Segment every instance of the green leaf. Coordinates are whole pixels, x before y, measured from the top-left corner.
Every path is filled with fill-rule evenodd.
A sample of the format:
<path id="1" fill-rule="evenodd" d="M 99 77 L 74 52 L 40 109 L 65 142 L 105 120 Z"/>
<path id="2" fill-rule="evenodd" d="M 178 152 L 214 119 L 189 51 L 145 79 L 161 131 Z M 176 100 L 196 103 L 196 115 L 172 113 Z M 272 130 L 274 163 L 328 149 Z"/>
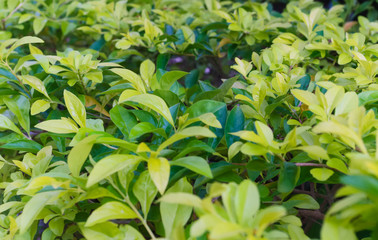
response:
<path id="1" fill-rule="evenodd" d="M 199 117 L 199 116 L 210 112 L 216 114 L 214 113 L 220 110 L 224 107 L 225 107 L 225 103 L 212 100 L 202 100 L 195 103 L 188 108 L 185 113 L 189 113 L 189 118 Z"/>
<path id="2" fill-rule="evenodd" d="M 146 219 L 152 203 L 157 194 L 158 191 L 153 182 L 148 172 L 149 171 L 143 171 L 138 178 L 133 187 L 133 192 L 136 197 L 139 201 L 144 215 L 145 220 Z"/>
<path id="3" fill-rule="evenodd" d="M 224 98 L 227 94 L 236 81 L 238 80 L 239 76 L 235 76 L 235 77 L 230 78 L 224 81 L 220 87 L 217 89 L 221 91 L 214 97 L 213 96 L 213 100 L 224 102 Z"/>
<path id="4" fill-rule="evenodd" d="M 329 157 L 326 150 L 319 146 L 315 145 L 309 145 L 307 146 L 302 146 L 295 148 L 297 150 L 301 150 L 307 153 L 309 157 L 315 160 L 324 159 L 328 160 L 329 158 Z"/>
<path id="5" fill-rule="evenodd" d="M 342 176 L 340 181 L 344 184 L 351 186 L 375 197 L 378 197 L 378 179 L 375 177 L 370 176 L 366 175 L 354 175 L 356 176 L 350 175 L 346 175 L 348 176 Z"/>
<path id="6" fill-rule="evenodd" d="M 345 173 L 346 175 L 349 171 L 347 167 L 345 162 L 342 160 L 335 158 L 331 158 L 333 159 L 328 160 L 326 164 L 330 167 L 335 169 L 340 170 L 338 171 Z"/>
<path id="7" fill-rule="evenodd" d="M 145 239 L 141 233 L 137 230 L 131 226 L 129 225 L 124 225 L 123 228 L 125 229 L 124 231 L 126 234 L 125 238 L 122 240 L 145 240 Z"/>
<path id="8" fill-rule="evenodd" d="M 30 104 L 29 100 L 24 96 L 22 95 L 17 95 L 9 97 L 9 96 L 3 98 L 4 103 L 5 103 L 9 110 L 13 112 L 16 116 L 20 124 L 24 130 L 28 133 L 30 133 Z"/>
<path id="9" fill-rule="evenodd" d="M 216 116 L 212 113 L 206 113 L 201 115 L 197 118 L 205 124 L 211 127 L 219 128 L 223 128 L 222 127 L 221 123 L 217 120 Z"/>
<path id="10" fill-rule="evenodd" d="M 60 194 L 60 191 L 54 191 L 52 192 L 45 192 L 39 193 L 34 196 L 26 203 L 20 216 L 20 226 L 19 224 L 21 234 L 25 233 L 29 228 L 38 215 L 46 205 L 47 203 L 51 198 Z"/>
<path id="11" fill-rule="evenodd" d="M 94 225 L 90 227 L 85 227 L 85 224 L 81 222 L 82 223 L 78 223 L 78 225 L 82 233 L 85 237 L 87 239 L 97 239 L 110 240 L 117 239 L 119 235 L 121 232 L 118 227 L 117 224 L 110 222 L 104 222 Z"/>
<path id="12" fill-rule="evenodd" d="M 260 198 L 258 189 L 255 183 L 249 180 L 245 180 L 241 182 L 237 188 L 235 198 L 234 206 L 238 222 L 242 225 L 246 227 L 251 227 L 254 215 L 256 214 L 260 207 Z"/>
<path id="13" fill-rule="evenodd" d="M 79 130 L 77 126 L 72 120 L 66 119 L 63 119 L 59 120 L 48 120 L 40 123 L 34 126 L 37 128 L 50 132 L 62 134 L 71 133 L 75 133 Z"/>
<path id="14" fill-rule="evenodd" d="M 170 173 L 170 165 L 167 159 L 161 157 L 159 158 L 149 158 L 148 161 L 148 170 L 151 177 L 155 185 L 161 194 L 163 194 L 168 184 Z"/>
<path id="15" fill-rule="evenodd" d="M 187 156 L 189 157 L 184 157 L 170 162 L 171 166 L 179 166 L 187 168 L 197 173 L 207 177 L 209 178 L 213 178 L 213 176 L 210 168 L 206 160 L 201 157 L 195 156 Z"/>
<path id="16" fill-rule="evenodd" d="M 38 17 L 34 19 L 33 24 L 33 29 L 35 34 L 38 35 L 42 30 L 46 24 L 47 23 L 47 19 L 46 18 Z"/>
<path id="17" fill-rule="evenodd" d="M 259 211 L 254 221 L 255 229 L 257 229 L 256 234 L 257 236 L 261 236 L 265 229 L 271 224 L 277 221 L 286 215 L 286 211 L 284 207 L 280 206 L 271 206 Z"/>
<path id="18" fill-rule="evenodd" d="M 358 108 L 358 102 L 359 102 L 357 94 L 354 92 L 348 92 L 344 94 L 343 98 L 337 106 L 335 110 L 335 115 L 339 115 L 347 113 L 349 113 L 357 108 Z"/>
<path id="19" fill-rule="evenodd" d="M 2 114 L 0 114 L 0 129 L 8 129 L 17 133 L 23 136 L 22 132 L 18 129 L 16 125 L 8 118 Z"/>
<path id="20" fill-rule="evenodd" d="M 212 138 L 216 137 L 214 133 L 207 128 L 203 127 L 189 127 L 177 132 L 168 139 L 161 144 L 158 149 L 157 152 L 160 152 L 167 147 L 172 144 L 178 141 L 188 137 L 196 136 L 200 136 Z"/>
<path id="21" fill-rule="evenodd" d="M 310 238 L 306 236 L 303 229 L 299 226 L 293 225 L 294 224 L 289 224 L 288 227 L 288 232 L 290 236 L 290 240 L 310 240 Z"/>
<path id="22" fill-rule="evenodd" d="M 93 145 L 96 141 L 97 136 L 99 135 L 92 135 L 90 136 L 85 138 L 75 145 L 70 152 L 67 159 L 68 166 L 73 176 L 79 176 L 80 174 L 81 169 L 89 154 L 91 150 Z"/>
<path id="23" fill-rule="evenodd" d="M 121 147 L 122 148 L 126 149 L 130 151 L 135 152 L 137 148 L 137 145 L 133 143 L 127 142 L 127 141 L 116 138 L 110 137 L 99 137 L 96 142 L 96 143 L 103 144 L 107 144 Z"/>
<path id="24" fill-rule="evenodd" d="M 272 145 L 273 139 L 273 133 L 271 129 L 265 124 L 259 121 L 257 121 L 256 120 L 255 125 L 257 132 L 258 136 L 261 137 L 262 143 L 264 146 L 268 146 Z"/>
<path id="25" fill-rule="evenodd" d="M 150 108 L 158 113 L 163 117 L 173 126 L 174 126 L 174 122 L 171 114 L 168 107 L 163 99 L 155 95 L 149 94 L 141 94 L 139 95 L 135 95 L 121 101 L 121 98 L 119 102 L 128 101 L 136 102 L 146 107 Z"/>
<path id="26" fill-rule="evenodd" d="M 321 229 L 321 239 L 326 240 L 342 239 L 347 240 L 355 240 L 359 239 L 355 236 L 354 232 L 354 228 L 353 225 L 349 223 L 341 224 L 339 219 L 335 217 L 327 216 L 326 216 L 325 220 Z"/>
<path id="27" fill-rule="evenodd" d="M 140 157 L 135 155 L 119 154 L 113 154 L 102 159 L 96 163 L 89 175 L 87 183 L 87 187 L 89 187 L 95 184 L 113 174 L 129 166 L 130 165 L 137 165 L 141 161 Z M 169 175 L 169 170 L 168 173 Z"/>
<path id="28" fill-rule="evenodd" d="M 88 73 L 84 76 L 93 82 L 96 83 L 101 83 L 103 80 L 103 76 L 102 71 L 92 71 Z"/>
<path id="29" fill-rule="evenodd" d="M 113 201 L 112 202 L 108 202 L 101 206 L 91 213 L 85 224 L 85 227 L 90 227 L 99 223 L 114 219 L 131 219 L 138 218 L 138 217 L 134 211 L 124 204 L 119 202 Z"/>
<path id="30" fill-rule="evenodd" d="M 288 162 L 284 162 L 283 167 L 281 168 L 279 177 L 278 182 L 278 191 L 282 193 L 288 193 L 292 191 L 295 187 L 300 173 L 300 168 L 295 165 L 294 163 Z"/>
<path id="31" fill-rule="evenodd" d="M 330 133 L 337 134 L 348 139 L 350 139 L 360 147 L 361 151 L 367 154 L 367 150 L 365 145 L 360 137 L 353 130 L 342 124 L 337 122 L 332 121 L 328 121 L 326 122 L 321 122 L 318 124 L 313 128 L 313 132 L 318 133 Z M 351 147 L 355 148 L 354 144 L 351 144 Z"/>
<path id="32" fill-rule="evenodd" d="M 8 55 L 15 49 L 20 46 L 27 44 L 40 43 L 44 43 L 44 41 L 38 37 L 26 36 L 27 37 L 23 37 L 15 42 L 12 46 L 8 51 Z"/>
<path id="33" fill-rule="evenodd" d="M 352 61 L 352 57 L 349 54 L 345 53 L 341 53 L 338 58 L 338 64 L 340 65 L 344 65 Z"/>
<path id="34" fill-rule="evenodd" d="M 297 208 L 306 209 L 318 209 L 320 208 L 319 203 L 315 200 L 309 195 L 305 194 L 296 194 L 288 200 L 285 203 L 286 207 L 289 203 L 289 205 Z"/>
<path id="35" fill-rule="evenodd" d="M 64 222 L 65 219 L 60 217 L 56 217 L 49 221 L 49 228 L 55 235 L 60 236 L 61 236 L 64 230 L 65 225 Z"/>
<path id="36" fill-rule="evenodd" d="M 166 73 L 161 77 L 160 82 L 161 89 L 165 90 L 169 90 L 173 84 L 175 82 L 184 76 L 188 74 L 187 72 L 179 71 L 171 71 Z"/>
<path id="37" fill-rule="evenodd" d="M 192 211 L 192 207 L 184 205 L 175 204 L 166 202 L 160 202 L 160 211 L 163 224 L 166 236 L 170 237 L 173 230 L 178 226 L 184 226 L 189 219 L 191 215 Z M 175 193 L 192 193 L 192 186 L 184 177 L 177 182 L 169 189 L 167 190 L 166 194 Z"/>
<path id="38" fill-rule="evenodd" d="M 239 137 L 232 135 L 229 134 L 232 133 L 240 131 L 244 129 L 244 125 L 245 119 L 244 115 L 239 106 L 235 106 L 228 115 L 225 128 L 225 137 L 227 145 L 229 148 L 232 144 L 240 139 Z"/>
<path id="39" fill-rule="evenodd" d="M 64 99 L 67 109 L 69 112 L 71 116 L 76 122 L 79 126 L 84 127 L 85 127 L 86 121 L 86 112 L 85 108 L 83 104 L 77 96 L 66 90 L 64 90 Z"/>
<path id="40" fill-rule="evenodd" d="M 39 92 L 46 96 L 49 100 L 50 98 L 42 81 L 38 78 L 34 76 L 28 75 L 24 75 L 20 77 L 23 81 L 23 82 L 29 85 Z"/>
<path id="41" fill-rule="evenodd" d="M 131 83 L 134 87 L 136 89 L 141 93 L 146 93 L 145 87 L 143 81 L 138 75 L 131 71 L 127 69 L 118 68 L 114 68 L 110 70 L 124 79 Z"/>
<path id="42" fill-rule="evenodd" d="M 147 133 L 152 133 L 154 132 L 164 137 L 165 138 L 167 137 L 166 134 L 165 130 L 161 128 L 157 128 L 152 124 L 148 122 L 142 122 L 137 124 L 131 129 L 129 137 L 134 140 L 134 139 L 139 137 Z"/>
<path id="43" fill-rule="evenodd" d="M 325 181 L 330 177 L 332 176 L 334 172 L 332 170 L 325 168 L 314 168 L 310 170 L 311 175 L 315 178 L 320 181 Z"/>
<path id="44" fill-rule="evenodd" d="M 18 140 L 16 141 L 15 141 L 2 145 L 0 148 L 6 149 L 10 149 L 14 150 L 32 152 L 30 153 L 35 153 L 42 149 L 42 145 L 39 144 L 39 143 L 29 140 Z"/>
<path id="45" fill-rule="evenodd" d="M 378 90 L 374 90 L 376 91 L 365 91 L 358 94 L 359 101 L 360 105 L 365 105 L 377 102 L 378 100 Z"/>
<path id="46" fill-rule="evenodd" d="M 110 116 L 112 121 L 120 130 L 127 139 L 129 135 L 132 128 L 138 123 L 137 120 L 133 114 L 128 110 L 118 105 L 117 105 L 110 110 Z"/>

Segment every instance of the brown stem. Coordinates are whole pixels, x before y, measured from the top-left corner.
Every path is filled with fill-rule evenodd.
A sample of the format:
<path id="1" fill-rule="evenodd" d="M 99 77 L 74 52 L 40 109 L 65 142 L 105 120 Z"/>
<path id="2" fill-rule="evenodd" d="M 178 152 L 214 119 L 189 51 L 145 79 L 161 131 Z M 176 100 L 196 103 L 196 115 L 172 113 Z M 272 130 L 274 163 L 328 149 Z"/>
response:
<path id="1" fill-rule="evenodd" d="M 321 167 L 331 169 L 336 171 L 340 171 L 336 169 L 328 166 L 329 165 L 324 164 L 312 163 L 295 163 L 296 166 L 301 166 L 305 167 L 309 166 L 312 167 L 310 166 L 315 167 Z"/>
<path id="2" fill-rule="evenodd" d="M 298 214 L 303 217 L 311 218 L 319 220 L 323 220 L 324 218 L 324 214 L 322 213 L 318 210 L 312 210 L 300 209 Z"/>

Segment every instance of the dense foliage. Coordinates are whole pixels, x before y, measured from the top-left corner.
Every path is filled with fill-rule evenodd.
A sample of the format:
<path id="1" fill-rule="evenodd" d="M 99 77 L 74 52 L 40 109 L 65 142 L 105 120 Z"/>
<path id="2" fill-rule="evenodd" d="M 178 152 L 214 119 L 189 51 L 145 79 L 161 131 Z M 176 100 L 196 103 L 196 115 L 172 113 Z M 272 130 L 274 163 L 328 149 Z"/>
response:
<path id="1" fill-rule="evenodd" d="M 149 239 L 222 239 L 227 240 L 290 239 L 294 240 L 317 239 L 331 240 L 378 239 L 378 28 L 376 0 L 326 6 L 311 0 L 287 1 L 284 9 L 277 9 L 278 4 L 247 1 L 179 0 L 82 1 L 78 0 L 0 0 L 0 176 L 0 239 L 120 239 L 134 240 Z"/>

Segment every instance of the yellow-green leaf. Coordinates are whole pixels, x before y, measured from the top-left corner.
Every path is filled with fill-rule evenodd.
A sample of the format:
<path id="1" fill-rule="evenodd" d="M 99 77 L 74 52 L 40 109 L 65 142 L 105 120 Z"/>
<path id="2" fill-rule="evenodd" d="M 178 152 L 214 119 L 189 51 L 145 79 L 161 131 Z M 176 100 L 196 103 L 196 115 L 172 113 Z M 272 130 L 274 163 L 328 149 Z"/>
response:
<path id="1" fill-rule="evenodd" d="M 190 127 L 186 128 L 181 131 L 176 133 L 173 135 L 168 139 L 161 144 L 160 145 L 157 151 L 158 152 L 159 152 L 168 146 L 178 141 L 188 137 L 197 136 L 207 137 L 211 138 L 215 138 L 216 136 L 212 131 L 205 127 L 199 127 L 195 126 L 197 127 Z"/>
<path id="2" fill-rule="evenodd" d="M 30 176 L 32 175 L 31 168 L 25 163 L 21 161 L 17 160 L 13 160 L 13 163 L 19 168 L 20 168 L 21 171 L 29 175 Z"/>
<path id="3" fill-rule="evenodd" d="M 161 202 L 160 205 L 160 213 L 166 236 L 172 237 L 171 236 L 172 231 L 177 227 L 181 226 L 185 226 L 186 222 L 188 221 L 190 217 L 192 212 L 192 208 L 191 206 Z M 167 193 L 172 193 L 176 192 L 185 193 L 191 193 L 193 190 L 192 185 L 188 182 L 186 178 L 182 178 L 178 181 L 171 187 L 167 191 Z"/>
<path id="4" fill-rule="evenodd" d="M 343 98 L 337 106 L 335 110 L 335 115 L 339 115 L 343 114 L 348 113 L 358 108 L 359 101 L 358 96 L 355 92 L 348 92 L 344 94 Z"/>
<path id="5" fill-rule="evenodd" d="M 141 63 L 140 68 L 140 73 L 142 78 L 145 82 L 147 86 L 150 86 L 152 84 L 150 83 L 155 71 L 155 65 L 151 60 L 147 59 Z"/>
<path id="6" fill-rule="evenodd" d="M 158 189 L 161 194 L 163 194 L 167 186 L 169 178 L 170 172 L 170 165 L 167 159 L 161 157 L 159 158 L 150 158 L 148 161 L 148 170 L 153 181 L 155 185 Z"/>
<path id="7" fill-rule="evenodd" d="M 286 215 L 286 209 L 282 206 L 271 206 L 259 211 L 254 221 L 254 227 L 256 230 L 256 234 L 257 236 L 261 236 L 262 234 L 269 225 L 277 221 L 281 218 Z"/>
<path id="8" fill-rule="evenodd" d="M 338 58 L 338 64 L 340 65 L 344 65 L 352 61 L 352 57 L 347 53 L 341 53 Z"/>
<path id="9" fill-rule="evenodd" d="M 123 169 L 130 165 L 134 165 L 138 164 L 141 160 L 142 159 L 138 156 L 134 155 L 120 154 L 115 154 L 106 157 L 97 162 L 91 172 L 88 178 L 87 184 L 87 188 L 93 185 L 106 178 L 112 174 Z"/>
<path id="10" fill-rule="evenodd" d="M 96 141 L 97 136 L 99 135 L 92 135 L 86 138 L 85 138 L 75 145 L 70 152 L 67 159 L 68 166 L 73 176 L 79 176 L 82 166 L 86 160 L 91 150 L 93 145 Z"/>
<path id="11" fill-rule="evenodd" d="M 167 105 L 163 99 L 155 95 L 149 94 L 145 94 L 135 95 L 130 97 L 126 99 L 122 99 L 122 100 L 127 101 L 131 101 L 136 102 L 155 111 L 160 114 L 173 126 L 174 126 L 174 120 L 173 122 L 172 116 Z"/>
<path id="12" fill-rule="evenodd" d="M 311 93 L 312 92 L 296 89 L 291 90 L 291 92 L 294 96 L 295 97 L 300 101 L 309 106 L 312 105 L 318 105 L 319 103 L 318 99 L 316 98 L 315 94 Z"/>
<path id="13" fill-rule="evenodd" d="M 11 96 L 7 96 L 2 98 L 2 99 L 10 111 L 13 112 L 22 128 L 27 132 L 29 133 L 30 131 L 30 103 L 29 99 L 22 95 L 13 95 Z"/>
<path id="14" fill-rule="evenodd" d="M 158 191 L 154 184 L 148 171 L 145 171 L 140 174 L 133 187 L 133 192 L 135 196 L 139 201 L 144 215 L 145 220 L 146 219 L 152 203 L 157 194 Z"/>
<path id="15" fill-rule="evenodd" d="M 206 160 L 201 157 L 197 156 L 187 156 L 170 162 L 172 166 L 179 166 L 184 167 L 209 178 L 213 178 L 213 176 L 210 168 L 209 165 Z"/>
<path id="16" fill-rule="evenodd" d="M 210 112 L 211 113 L 206 113 L 199 116 L 199 120 L 208 125 L 212 127 L 218 128 L 222 128 L 222 126 L 220 122 L 219 122 L 214 114 Z"/>
<path id="17" fill-rule="evenodd" d="M 202 204 L 201 202 L 202 200 L 197 196 L 189 193 L 181 192 L 173 192 L 171 193 L 167 193 L 160 198 L 159 201 L 160 202 L 165 202 L 174 204 L 178 204 L 190 206 L 194 207 L 201 208 Z"/>
<path id="18" fill-rule="evenodd" d="M 332 176 L 334 172 L 332 170 L 325 168 L 314 168 L 310 170 L 311 175 L 315 178 L 320 181 L 325 181 L 330 177 Z"/>
<path id="19" fill-rule="evenodd" d="M 90 227 L 96 224 L 104 222 L 113 219 L 131 219 L 138 218 L 138 217 L 134 211 L 124 204 L 119 202 L 113 201 L 112 202 L 108 202 L 98 208 L 94 211 L 92 213 L 87 220 L 85 225 L 86 227 Z"/>
<path id="20" fill-rule="evenodd" d="M 25 83 L 29 85 L 39 92 L 46 96 L 46 97 L 50 99 L 50 97 L 49 97 L 45 87 L 42 81 L 38 78 L 34 76 L 28 75 L 24 75 L 20 77 L 23 81 Z"/>
<path id="21" fill-rule="evenodd" d="M 22 133 L 12 121 L 8 118 L 2 114 L 0 114 L 0 129 L 7 129 L 15 132 L 21 135 L 23 135 Z"/>
<path id="22" fill-rule="evenodd" d="M 313 128 L 313 132 L 318 133 L 328 133 L 337 134 L 345 138 L 350 139 L 356 144 L 357 144 L 364 153 L 368 153 L 364 143 L 360 137 L 351 129 L 344 125 L 340 123 L 332 121 L 327 121 L 329 122 L 322 122 L 317 125 Z M 352 144 L 351 147 L 355 147 Z"/>
<path id="23" fill-rule="evenodd" d="M 260 207 L 260 197 L 258 189 L 255 183 L 249 180 L 245 180 L 241 182 L 237 188 L 235 198 L 234 207 L 238 221 L 242 225 L 249 228 L 253 220 L 254 215 L 256 214 Z"/>
<path id="24" fill-rule="evenodd" d="M 35 127 L 49 132 L 58 133 L 63 133 L 61 134 L 70 133 L 75 133 L 79 130 L 76 124 L 71 120 L 63 118 L 60 120 L 48 120 L 35 125 Z"/>
<path id="25" fill-rule="evenodd" d="M 259 145 L 247 142 L 248 143 L 243 144 L 241 148 L 241 152 L 247 155 L 254 156 L 265 155 L 267 153 L 268 149 L 266 147 Z"/>
<path id="26" fill-rule="evenodd" d="M 47 192 L 43 192 L 39 193 L 34 196 L 26 203 L 24 208 L 23 209 L 22 213 L 19 218 L 20 218 L 19 225 L 21 234 L 25 233 L 29 228 L 33 222 L 49 200 L 54 196 L 59 194 L 61 192 L 59 191 L 51 191 Z"/>
<path id="27" fill-rule="evenodd" d="M 324 159 L 328 160 L 329 158 L 329 157 L 326 150 L 319 146 L 315 145 L 310 145 L 306 146 L 301 146 L 294 149 L 305 151 L 309 156 L 309 157 L 315 160 Z"/>
<path id="28" fill-rule="evenodd" d="M 124 90 L 121 94 L 119 98 L 119 103 L 125 102 L 126 101 L 131 97 L 135 96 L 136 95 L 140 95 L 141 93 L 136 90 L 130 89 L 126 89 L 128 90 Z"/>
<path id="29" fill-rule="evenodd" d="M 80 222 L 76 225 L 78 225 L 81 231 L 85 237 L 87 239 L 91 239 L 110 240 L 117 239 L 117 237 L 121 232 L 117 224 L 116 224 L 112 222 L 104 222 L 94 225 L 91 227 L 85 227 L 83 222 Z"/>
<path id="30" fill-rule="evenodd" d="M 124 79 L 128 81 L 133 84 L 133 85 L 138 91 L 142 93 L 146 93 L 145 87 L 143 81 L 140 77 L 140 76 L 135 73 L 134 72 L 127 69 L 117 68 L 113 68 L 115 69 L 111 69 L 111 71 L 120 76 Z"/>
<path id="31" fill-rule="evenodd" d="M 273 139 L 273 133 L 271 129 L 265 124 L 259 121 L 256 121 L 255 124 L 256 129 L 258 134 L 264 142 L 264 145 L 267 146 L 272 145 Z"/>
<path id="32" fill-rule="evenodd" d="M 43 43 L 45 42 L 41 39 L 37 37 L 29 36 L 25 36 L 27 37 L 23 37 L 15 42 L 8 50 L 7 55 L 9 55 L 13 50 L 22 45 L 36 43 Z"/>
<path id="33" fill-rule="evenodd" d="M 86 113 L 85 108 L 83 104 L 80 100 L 80 99 L 70 92 L 66 90 L 64 90 L 64 98 L 67 109 L 72 117 L 80 127 L 85 127 L 86 119 Z"/>
<path id="34" fill-rule="evenodd" d="M 33 29 L 35 34 L 38 35 L 42 30 L 46 24 L 47 23 L 47 19 L 46 18 L 38 17 L 39 18 L 35 18 L 33 22 Z"/>
<path id="35" fill-rule="evenodd" d="M 36 101 L 32 104 L 31 109 L 31 115 L 35 115 L 39 113 L 44 112 L 48 109 L 49 109 L 50 105 L 50 103 L 48 101 L 41 99 Z"/>

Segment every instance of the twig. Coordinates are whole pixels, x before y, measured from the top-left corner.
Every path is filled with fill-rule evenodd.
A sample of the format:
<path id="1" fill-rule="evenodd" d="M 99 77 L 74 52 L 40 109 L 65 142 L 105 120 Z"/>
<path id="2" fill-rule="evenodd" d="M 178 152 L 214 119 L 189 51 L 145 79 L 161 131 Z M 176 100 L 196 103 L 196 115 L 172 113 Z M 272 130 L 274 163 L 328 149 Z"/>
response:
<path id="1" fill-rule="evenodd" d="M 79 70 L 77 74 L 81 87 L 82 87 L 85 94 L 86 95 L 88 95 L 88 93 L 84 83 L 84 81 L 81 74 L 80 75 L 80 71 Z"/>
<path id="2" fill-rule="evenodd" d="M 338 170 L 333 168 L 328 166 L 329 165 L 324 164 L 312 163 L 295 163 L 296 166 L 302 166 L 307 167 L 305 166 L 319 167 L 328 168 L 333 170 L 340 171 Z"/>
<path id="3" fill-rule="evenodd" d="M 21 2 L 14 10 L 13 9 L 11 13 L 10 11 L 10 14 L 3 19 L 2 20 L 3 30 L 6 30 L 6 21 L 15 13 L 23 6 L 24 2 Z"/>
<path id="4" fill-rule="evenodd" d="M 123 197 L 125 202 L 129 205 L 132 210 L 133 210 L 140 220 L 151 237 L 151 239 L 156 240 L 156 237 L 149 226 L 148 225 L 146 219 L 142 217 L 138 210 L 139 209 L 136 209 L 134 205 L 131 201 L 129 197 L 123 193 L 113 181 L 109 178 L 108 179 L 110 183 L 115 189 L 115 190 L 119 192 L 119 194 Z"/>
<path id="5" fill-rule="evenodd" d="M 105 116 L 93 114 L 94 113 L 87 112 L 87 114 L 95 117 L 100 118 L 107 120 L 111 120 L 111 118 Z"/>
<path id="6" fill-rule="evenodd" d="M 302 209 L 298 210 L 299 213 L 298 214 L 303 217 L 314 218 L 314 219 L 323 220 L 324 218 L 324 214 L 317 210 L 311 210 Z"/>

